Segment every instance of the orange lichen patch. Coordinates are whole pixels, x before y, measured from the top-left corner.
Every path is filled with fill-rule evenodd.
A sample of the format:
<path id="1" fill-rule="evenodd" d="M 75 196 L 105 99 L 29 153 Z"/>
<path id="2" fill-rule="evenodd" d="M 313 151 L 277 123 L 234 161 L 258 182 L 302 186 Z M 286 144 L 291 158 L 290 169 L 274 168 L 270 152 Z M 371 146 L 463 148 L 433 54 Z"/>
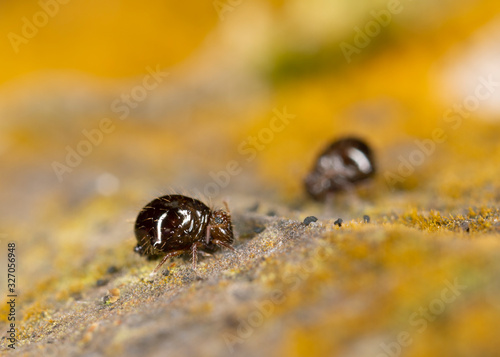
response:
<path id="1" fill-rule="evenodd" d="M 24 318 L 22 318 L 26 321 L 32 319 L 39 319 L 41 320 L 46 319 L 50 319 L 51 315 L 50 310 L 46 307 L 40 304 L 40 302 L 36 301 L 30 307 L 25 309 L 24 312 Z"/>
<path id="2" fill-rule="evenodd" d="M 130 1 L 125 1 L 119 6 L 89 2 L 82 4 L 69 3 L 64 4 L 56 2 L 58 10 L 47 21 L 48 25 L 40 28 L 32 26 L 37 33 L 19 44 L 15 53 L 10 40 L 3 43 L 3 52 L 14 54 L 4 57 L 5 63 L 11 71 L 4 71 L 0 81 L 3 82 L 21 74 L 27 73 L 48 67 L 61 67 L 96 73 L 96 75 L 119 76 L 141 73 L 146 66 L 154 64 L 165 66 L 174 64 L 187 57 L 202 41 L 206 33 L 214 27 L 217 21 L 217 14 L 209 3 L 196 8 L 187 7 L 176 2 L 163 2 L 152 0 L 142 6 Z M 38 3 L 2 4 L 3 11 L 11 14 L 8 21 L 2 22 L 2 30 L 6 33 L 13 33 L 23 37 L 23 17 L 33 24 L 33 16 L 43 11 Z M 91 28 L 85 25 L 91 17 L 95 25 Z M 187 19 L 196 22 L 197 26 L 189 26 Z M 119 58 L 129 58 L 129 61 L 114 61 Z M 107 53 L 107 58 L 95 55 L 100 53 Z M 112 36 L 116 29 L 121 36 Z M 170 34 L 169 39 L 164 38 L 166 33 Z M 33 61 L 32 56 L 36 56 L 39 60 Z M 74 20 L 68 22 L 68 17 Z"/>
<path id="3" fill-rule="evenodd" d="M 434 254 L 443 258 L 436 261 L 427 251 L 426 244 L 418 240 L 412 242 L 401 235 L 398 240 L 390 239 L 383 244 L 393 263 L 388 264 L 385 259 L 380 259 L 378 250 L 374 248 L 372 258 L 364 258 L 365 269 L 344 270 L 339 264 L 344 252 L 350 254 L 356 250 L 357 243 L 348 244 L 348 251 L 343 244 L 338 246 L 340 251 L 333 264 L 346 275 L 345 279 L 333 284 L 352 295 L 347 301 L 354 299 L 362 299 L 350 311 L 340 299 L 325 307 L 320 317 L 312 319 L 312 323 L 301 323 L 291 327 L 283 337 L 283 352 L 294 355 L 303 355 L 300 351 L 310 350 L 321 355 L 328 355 L 340 349 L 345 353 L 362 348 L 356 344 L 367 344 L 371 353 L 379 350 L 381 345 L 393 345 L 401 332 L 410 333 L 411 346 L 399 346 L 410 351 L 422 344 L 427 347 L 433 356 L 439 349 L 442 342 L 422 340 L 429 337 L 441 335 L 444 329 L 454 329 L 455 323 L 453 316 L 459 316 L 469 294 L 475 294 L 474 281 L 466 277 L 462 268 L 465 257 L 479 253 L 461 252 L 458 256 L 448 255 L 438 248 Z M 293 291 L 285 303 L 297 304 L 305 308 L 312 306 L 310 296 L 318 287 L 315 272 L 308 276 L 300 290 Z M 387 331 L 387 337 L 373 336 L 376 341 L 371 341 L 367 331 L 379 329 Z M 479 344 L 487 342 L 491 333 L 478 331 Z M 295 311 L 297 307 L 286 306 L 282 311 Z M 475 306 L 488 309 L 486 305 L 478 301 Z M 408 253 L 414 256 L 422 263 L 416 263 L 417 259 L 409 259 Z M 372 279 L 367 279 L 371 273 L 379 276 Z M 425 286 L 419 283 L 419 279 L 425 279 Z M 346 331 L 355 331 L 355 336 Z M 331 285 L 334 280 L 329 280 Z"/>
<path id="4" fill-rule="evenodd" d="M 423 231 L 432 232 L 437 232 L 443 230 L 468 233 L 473 232 L 481 232 L 498 231 L 500 218 L 498 208 L 483 207 L 481 208 L 469 208 L 467 215 L 458 215 L 454 216 L 450 214 L 446 217 L 441 215 L 439 211 L 431 211 L 427 213 L 420 213 L 416 210 L 413 210 L 400 216 L 396 221 L 412 227 L 415 227 Z"/>
<path id="5" fill-rule="evenodd" d="M 107 296 L 105 296 L 104 301 L 105 304 L 112 304 L 118 301 L 120 297 L 120 290 L 116 288 L 112 289 L 110 289 Z"/>
<path id="6" fill-rule="evenodd" d="M 88 344 L 92 340 L 94 332 L 95 331 L 98 329 L 99 325 L 98 323 L 93 323 L 93 324 L 89 326 L 89 328 L 84 332 L 83 336 L 79 342 L 81 344 Z"/>

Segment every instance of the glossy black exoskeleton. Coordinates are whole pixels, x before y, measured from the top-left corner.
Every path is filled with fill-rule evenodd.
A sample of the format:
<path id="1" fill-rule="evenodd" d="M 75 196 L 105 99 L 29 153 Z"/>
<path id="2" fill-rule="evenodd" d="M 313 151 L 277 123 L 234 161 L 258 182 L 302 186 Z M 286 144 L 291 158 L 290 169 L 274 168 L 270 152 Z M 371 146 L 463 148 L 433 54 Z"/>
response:
<path id="1" fill-rule="evenodd" d="M 150 257 L 156 257 L 164 254 L 163 258 L 152 273 L 157 272 L 167 259 L 190 251 L 193 259 L 193 268 L 196 268 L 197 253 L 213 253 L 219 246 L 235 250 L 231 245 L 234 241 L 230 213 L 222 210 L 212 210 L 206 205 L 200 201 L 183 195 L 166 195 L 153 200 L 140 211 L 135 223 L 135 233 L 138 243 L 134 250 L 138 253 Z"/>
<path id="2" fill-rule="evenodd" d="M 333 143 L 322 152 L 317 159 L 312 170 L 307 176 L 304 181 L 305 187 L 310 196 L 316 200 L 323 201 L 329 196 L 337 192 L 347 190 L 360 182 L 368 179 L 374 175 L 376 170 L 372 150 L 365 142 L 355 138 L 344 138 Z"/>

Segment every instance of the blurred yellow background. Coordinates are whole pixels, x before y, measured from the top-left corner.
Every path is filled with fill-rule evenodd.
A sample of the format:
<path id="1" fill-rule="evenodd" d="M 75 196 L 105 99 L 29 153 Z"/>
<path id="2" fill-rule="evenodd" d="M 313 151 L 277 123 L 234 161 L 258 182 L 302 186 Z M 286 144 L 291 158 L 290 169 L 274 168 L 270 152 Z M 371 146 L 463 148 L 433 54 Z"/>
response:
<path id="1" fill-rule="evenodd" d="M 209 171 L 223 170 L 228 160 L 243 160 L 237 148 L 250 136 L 267 127 L 275 109 L 286 109 L 298 118 L 274 138 L 248 167 L 249 181 L 264 180 L 264 184 L 282 195 L 294 197 L 301 188 L 300 177 L 304 175 L 317 152 L 326 142 L 345 133 L 366 137 L 387 157 L 411 144 L 414 138 L 427 138 L 437 126 L 441 128 L 445 111 L 474 91 L 478 78 L 499 73 L 494 64 L 499 57 L 493 43 L 498 36 L 497 2 L 492 1 L 454 1 L 437 3 L 430 1 L 308 1 L 222 1 L 183 3 L 168 1 L 126 1 L 46 1 L 2 2 L 1 32 L 5 34 L 0 49 L 2 56 L 0 114 L 2 118 L 2 151 L 8 167 L 27 163 L 8 154 L 27 155 L 39 165 L 49 181 L 57 177 L 51 165 L 54 161 L 64 163 L 67 145 L 74 149 L 83 138 L 82 131 L 97 127 L 102 118 L 112 118 L 118 134 L 111 135 L 68 176 L 68 182 L 78 181 L 78 172 L 111 172 L 123 183 L 155 176 L 157 186 L 166 184 L 203 191 L 203 184 L 210 181 Z M 498 116 L 497 92 L 482 104 L 460 129 L 468 133 L 468 126 L 486 125 L 478 119 L 494 119 Z M 134 92 L 148 74 L 148 69 L 164 72 L 164 80 L 139 101 L 125 102 L 123 96 L 140 95 Z M 209 160 L 199 153 L 211 152 Z M 123 172 L 120 163 L 132 172 Z"/>

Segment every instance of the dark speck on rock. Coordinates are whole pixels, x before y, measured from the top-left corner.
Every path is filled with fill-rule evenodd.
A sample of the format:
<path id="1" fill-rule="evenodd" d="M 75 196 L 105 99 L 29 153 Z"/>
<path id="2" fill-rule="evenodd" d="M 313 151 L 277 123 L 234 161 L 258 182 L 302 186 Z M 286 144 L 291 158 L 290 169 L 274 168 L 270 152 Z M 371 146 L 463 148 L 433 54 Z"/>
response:
<path id="1" fill-rule="evenodd" d="M 253 229 L 254 232 L 258 234 L 262 233 L 266 228 L 266 227 L 259 226 L 261 227 L 257 227 Z"/>
<path id="2" fill-rule="evenodd" d="M 468 233 L 470 233 L 470 226 L 468 221 L 465 221 L 461 223 L 461 226 L 462 230 Z"/>
<path id="3" fill-rule="evenodd" d="M 307 226 L 311 223 L 318 221 L 318 219 L 314 216 L 309 216 L 304 219 L 303 223 Z"/>
<path id="4" fill-rule="evenodd" d="M 96 286 L 100 287 L 105 285 L 109 282 L 108 281 L 107 279 L 100 279 L 96 281 Z"/>
<path id="5" fill-rule="evenodd" d="M 253 206 L 249 207 L 248 210 L 250 212 L 256 212 L 258 209 L 260 205 L 259 201 L 258 203 L 257 201 Z"/>
<path id="6" fill-rule="evenodd" d="M 343 220 L 340 218 L 338 219 L 333 223 L 339 227 L 342 227 Z"/>
<path id="7" fill-rule="evenodd" d="M 118 272 L 118 268 L 115 266 L 109 266 L 107 270 L 108 275 L 109 274 L 113 274 L 117 272 Z"/>
<path id="8" fill-rule="evenodd" d="M 165 276 L 169 276 L 170 274 L 170 270 L 168 269 L 166 269 L 162 271 L 162 275 Z"/>
<path id="9" fill-rule="evenodd" d="M 268 216 L 272 216 L 273 217 L 277 215 L 276 211 L 272 210 L 269 210 L 267 214 Z"/>
<path id="10" fill-rule="evenodd" d="M 370 223 L 370 216 L 366 215 L 363 216 L 364 223 Z"/>

